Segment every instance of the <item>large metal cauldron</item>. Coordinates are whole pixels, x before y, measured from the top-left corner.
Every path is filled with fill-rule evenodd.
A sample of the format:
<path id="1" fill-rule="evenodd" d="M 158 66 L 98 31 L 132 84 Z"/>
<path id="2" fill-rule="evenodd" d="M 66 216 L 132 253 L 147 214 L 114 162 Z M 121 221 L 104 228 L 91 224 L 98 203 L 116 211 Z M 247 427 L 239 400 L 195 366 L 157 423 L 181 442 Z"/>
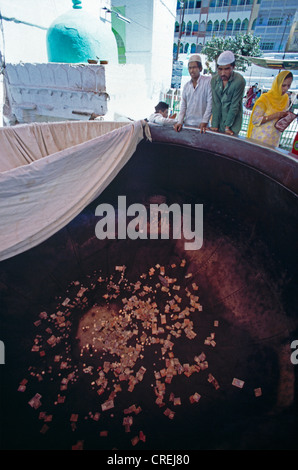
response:
<path id="1" fill-rule="evenodd" d="M 36 248 L 1 263 L 1 339 L 5 345 L 5 365 L 1 366 L 0 414 L 1 418 L 0 439 L 2 449 L 67 449 L 83 440 L 85 449 L 133 449 L 132 438 L 139 428 L 146 434 L 146 441 L 139 440 L 136 449 L 297 449 L 297 367 L 293 362 L 292 341 L 298 339 L 297 292 L 297 264 L 298 180 L 297 161 L 291 155 L 238 138 L 210 134 L 202 135 L 195 130 L 184 130 L 178 134 L 172 130 L 151 126 L 152 142 L 143 140 L 128 163 L 101 196 L 61 231 Z M 173 407 L 169 401 L 164 408 L 156 405 L 152 379 L 145 380 L 133 393 L 124 392 L 111 411 L 102 411 L 99 420 L 95 420 L 96 400 L 102 399 L 86 388 L 87 372 L 67 390 L 67 402 L 57 405 L 57 381 L 59 396 L 65 392 L 58 387 L 64 372 L 48 375 L 51 351 L 33 358 L 31 349 L 37 331 L 40 311 L 50 312 L 57 300 L 70 296 L 69 286 L 73 280 L 90 279 L 99 268 L 107 278 L 118 265 L 126 265 L 125 275 L 134 282 L 152 266 L 173 264 L 186 258 L 187 267 L 198 287 L 199 301 L 203 308 L 195 322 L 197 337 L 190 341 L 179 338 L 171 355 L 189 363 L 204 350 L 210 366 L 189 378 L 183 373 L 169 384 L 169 392 L 182 399 L 181 405 Z M 98 240 L 95 235 L 95 208 L 101 203 L 109 203 L 117 207 L 118 195 L 126 195 L 129 204 L 137 202 L 148 206 L 153 200 L 204 205 L 204 244 L 198 251 L 183 251 L 183 240 Z M 28 401 L 37 391 L 41 393 L 43 406 L 52 393 L 55 404 L 48 412 L 54 417 L 51 423 L 38 415 L 41 409 L 33 410 Z M 143 413 L 135 414 L 131 433 L 125 433 L 122 427 L 123 409 L 128 403 L 140 404 Z M 144 350 L 141 364 L 145 367 L 148 375 L 158 368 L 159 354 Z M 75 330 L 72 334 L 66 354 L 79 364 L 81 360 Z M 216 347 L 205 344 L 203 339 L 215 331 Z M 197 391 L 201 396 L 199 403 L 190 403 L 189 397 Z M 168 406 L 175 410 L 175 418 L 171 419 L 163 413 Z M 25 392 L 17 391 L 24 376 L 28 379 Z M 219 382 L 218 390 L 208 378 L 210 373 Z M 231 384 L 234 378 L 244 381 L 243 387 Z M 77 413 L 81 422 L 69 421 L 69 416 Z M 43 371 L 39 376 L 35 371 L 40 362 Z M 79 314 L 73 324 L 77 328 L 81 319 Z M 99 434 L 108 429 L 108 436 Z"/>

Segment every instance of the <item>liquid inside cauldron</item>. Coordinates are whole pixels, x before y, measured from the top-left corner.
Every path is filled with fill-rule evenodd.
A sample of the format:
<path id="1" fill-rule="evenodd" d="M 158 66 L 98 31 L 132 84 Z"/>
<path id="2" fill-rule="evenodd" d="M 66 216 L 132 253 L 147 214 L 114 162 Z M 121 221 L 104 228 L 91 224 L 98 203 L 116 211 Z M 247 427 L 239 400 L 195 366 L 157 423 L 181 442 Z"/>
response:
<path id="1" fill-rule="evenodd" d="M 125 194 L 127 176 L 132 167 L 132 161 L 102 195 L 63 230 L 35 249 L 2 263 L 1 286 L 3 308 L 1 330 L 10 366 L 1 370 L 1 442 L 4 449 L 161 449 L 295 449 L 297 417 L 295 369 L 289 360 L 291 353 L 290 343 L 297 326 L 291 308 L 295 299 L 292 272 L 286 270 L 269 244 L 259 237 L 257 224 L 220 203 L 193 191 L 173 190 L 163 184 L 160 192 L 167 203 L 204 203 L 204 245 L 199 251 L 184 251 L 184 240 L 98 240 L 95 236 L 95 208 L 99 202 L 116 203 L 115 194 Z M 143 185 L 139 192 L 126 190 L 128 199 L 148 205 L 159 188 Z"/>

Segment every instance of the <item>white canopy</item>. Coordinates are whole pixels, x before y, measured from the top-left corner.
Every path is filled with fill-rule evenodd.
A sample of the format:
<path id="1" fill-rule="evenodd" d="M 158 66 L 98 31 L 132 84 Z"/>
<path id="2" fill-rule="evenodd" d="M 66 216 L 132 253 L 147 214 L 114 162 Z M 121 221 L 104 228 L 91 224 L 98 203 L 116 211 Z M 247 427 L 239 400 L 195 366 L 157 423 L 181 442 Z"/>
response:
<path id="1" fill-rule="evenodd" d="M 0 130 L 0 261 L 12 257 L 41 243 L 65 226 L 105 189 L 132 156 L 139 142 L 143 139 L 145 122 L 141 121 L 129 123 L 94 121 L 70 121 L 55 123 L 37 123 L 4 128 Z"/>

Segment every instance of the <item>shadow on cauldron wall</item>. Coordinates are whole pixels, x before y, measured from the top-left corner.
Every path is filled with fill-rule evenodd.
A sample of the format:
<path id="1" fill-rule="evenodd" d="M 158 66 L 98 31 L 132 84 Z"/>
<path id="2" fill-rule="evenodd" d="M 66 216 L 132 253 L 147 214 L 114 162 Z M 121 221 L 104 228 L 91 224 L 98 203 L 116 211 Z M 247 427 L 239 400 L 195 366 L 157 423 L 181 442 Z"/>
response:
<path id="1" fill-rule="evenodd" d="M 93 432 L 86 428 L 78 434 L 66 432 L 65 414 L 57 418 L 60 425 L 45 438 L 39 434 L 40 422 L 32 420 L 32 410 L 21 401 L 16 390 L 31 359 L 30 352 L 35 333 L 33 324 L 40 311 L 54 308 L 57 296 L 64 296 L 69 283 L 76 279 L 87 279 L 98 267 L 109 276 L 116 265 L 127 265 L 127 278 L 135 281 L 141 273 L 157 263 L 166 265 L 185 257 L 198 285 L 203 312 L 199 321 L 200 345 L 177 344 L 178 353 L 188 361 L 201 352 L 202 339 L 208 335 L 213 321 L 217 319 L 220 323 L 216 349 L 208 351 L 211 373 L 220 381 L 221 391 L 211 390 L 208 383 L 198 383 L 203 399 L 195 413 L 189 405 L 170 424 L 160 419 L 152 396 L 139 393 L 137 399 L 145 410 L 141 422 L 148 432 L 147 449 L 296 448 L 295 433 L 297 406 L 295 398 L 295 369 L 289 362 L 290 344 L 297 330 L 295 281 L 296 269 L 293 252 L 296 228 L 288 222 L 298 220 L 295 196 L 278 184 L 246 166 L 210 153 L 172 145 L 142 143 L 126 166 L 101 196 L 66 227 L 41 245 L 1 264 L 1 332 L 6 349 L 6 366 L 1 371 L 1 448 L 68 448 L 82 436 L 89 448 L 120 448 L 130 448 L 117 423 L 114 427 L 114 440 L 99 443 Z M 204 203 L 204 243 L 201 250 L 184 253 L 182 241 L 142 240 L 97 240 L 94 231 L 96 222 L 95 207 L 102 202 L 117 205 L 117 195 L 127 195 L 127 204 L 138 202 L 148 204 L 152 195 L 166 196 L 166 203 Z M 82 388 L 72 392 L 72 400 L 87 412 L 92 408 L 92 395 L 85 394 L 85 404 L 81 403 Z M 245 378 L 245 388 L 240 391 L 230 386 L 233 377 Z M 253 389 L 262 385 L 262 396 L 252 401 Z M 189 385 L 183 380 L 178 391 L 182 395 Z M 149 354 L 145 361 L 150 365 L 151 358 Z M 73 354 L 77 353 L 74 339 Z M 150 391 L 150 382 L 144 385 Z"/>

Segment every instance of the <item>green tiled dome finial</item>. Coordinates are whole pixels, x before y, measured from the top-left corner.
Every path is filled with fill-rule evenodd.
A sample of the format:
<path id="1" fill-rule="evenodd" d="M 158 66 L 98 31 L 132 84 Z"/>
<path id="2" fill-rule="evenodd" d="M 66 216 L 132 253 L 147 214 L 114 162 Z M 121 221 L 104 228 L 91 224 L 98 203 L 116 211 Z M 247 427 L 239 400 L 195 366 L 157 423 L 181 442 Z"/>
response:
<path id="1" fill-rule="evenodd" d="M 73 9 L 82 9 L 82 1 L 80 0 L 72 0 L 73 5 Z"/>

